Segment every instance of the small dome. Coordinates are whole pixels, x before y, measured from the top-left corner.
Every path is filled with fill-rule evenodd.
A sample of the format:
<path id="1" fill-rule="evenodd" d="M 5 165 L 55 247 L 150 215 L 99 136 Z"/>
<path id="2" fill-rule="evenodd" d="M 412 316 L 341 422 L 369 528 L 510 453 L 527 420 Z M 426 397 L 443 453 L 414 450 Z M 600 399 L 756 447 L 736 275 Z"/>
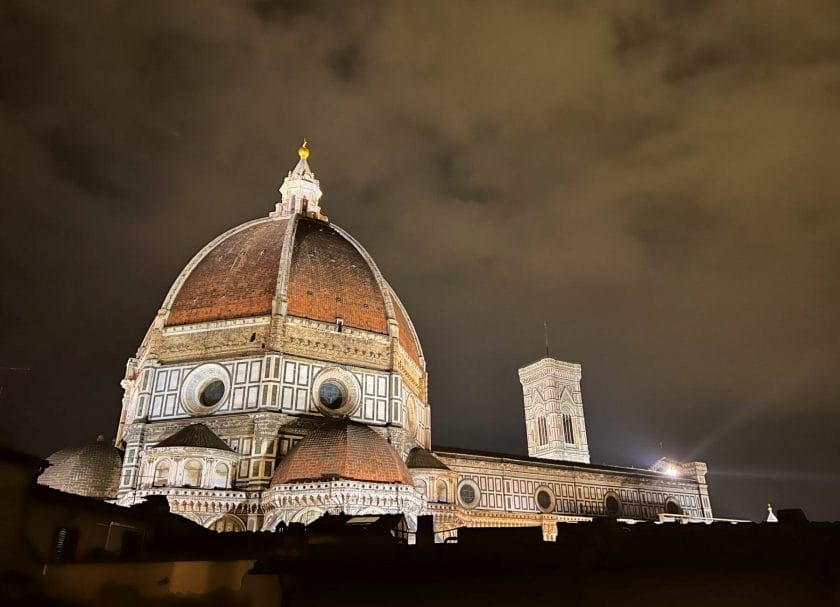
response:
<path id="1" fill-rule="evenodd" d="M 48 457 L 49 467 L 39 476 L 38 483 L 69 493 L 104 499 L 112 499 L 117 497 L 122 464 L 123 453 L 100 436 L 96 441 L 80 447 L 61 450 Z"/>
<path id="2" fill-rule="evenodd" d="M 200 423 L 196 423 L 185 427 L 158 443 L 154 448 L 167 447 L 193 447 L 226 451 L 233 451 L 228 445 L 205 425 Z"/>
<path id="3" fill-rule="evenodd" d="M 415 447 L 410 452 L 406 461 L 406 464 L 409 469 L 437 469 L 448 470 L 450 469 L 429 451 L 421 447 Z"/>
<path id="4" fill-rule="evenodd" d="M 382 483 L 393 483 L 413 485 L 411 475 L 396 450 L 382 437 L 367 426 L 345 420 L 329 421 L 310 432 L 285 456 L 276 469 L 271 482 L 271 486 L 294 483 L 335 480 L 341 479 Z"/>

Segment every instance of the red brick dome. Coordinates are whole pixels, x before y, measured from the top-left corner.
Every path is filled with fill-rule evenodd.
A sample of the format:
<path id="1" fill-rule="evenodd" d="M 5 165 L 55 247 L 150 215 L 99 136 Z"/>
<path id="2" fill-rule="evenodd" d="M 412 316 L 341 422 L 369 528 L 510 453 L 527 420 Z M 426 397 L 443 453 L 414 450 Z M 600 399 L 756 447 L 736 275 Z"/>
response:
<path id="1" fill-rule="evenodd" d="M 348 480 L 413 485 L 411 475 L 396 450 L 382 437 L 369 427 L 346 420 L 329 421 L 310 432 L 284 457 L 274 472 L 271 485 L 333 480 Z"/>
<path id="2" fill-rule="evenodd" d="M 48 459 L 49 465 L 38 478 L 38 483 L 66 492 L 102 499 L 112 499 L 117 497 L 122 464 L 122 452 L 100 436 L 96 441 L 76 448 L 65 449 L 50 455 Z"/>
<path id="3" fill-rule="evenodd" d="M 297 214 L 284 218 L 271 217 L 246 223 L 225 233 L 206 246 L 187 266 L 174 284 L 164 305 L 164 326 L 174 326 L 264 316 L 280 313 L 281 302 L 286 301 L 286 315 L 330 323 L 341 317 L 344 326 L 386 335 L 393 332 L 391 326 L 397 326 L 399 343 L 410 358 L 423 369 L 422 351 L 413 326 L 400 302 L 367 252 L 348 234 L 333 224 L 317 218 Z"/>

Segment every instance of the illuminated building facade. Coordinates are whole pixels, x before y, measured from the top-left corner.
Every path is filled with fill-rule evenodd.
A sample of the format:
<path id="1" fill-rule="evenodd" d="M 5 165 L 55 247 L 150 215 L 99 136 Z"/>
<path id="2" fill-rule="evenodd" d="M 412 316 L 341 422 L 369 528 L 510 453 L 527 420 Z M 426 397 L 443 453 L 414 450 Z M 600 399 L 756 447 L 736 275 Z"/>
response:
<path id="1" fill-rule="evenodd" d="M 438 540 L 457 533 L 458 527 L 542 525 L 546 538 L 552 539 L 557 521 L 576 521 L 597 516 L 649 520 L 664 514 L 711 518 L 704 463 L 661 462 L 647 470 L 590 464 L 578 365 L 545 358 L 520 369 L 529 457 L 432 448 L 426 363 L 417 333 L 400 300 L 363 247 L 323 213 L 320 186 L 308 163 L 309 151 L 304 142 L 297 163 L 280 188 L 281 199 L 269 215 L 228 230 L 197 253 L 176 279 L 135 355 L 127 363 L 122 408 L 115 444 L 123 454 L 95 473 L 111 491 L 102 497 L 127 506 L 149 495 L 165 495 L 173 511 L 219 531 L 274 529 L 282 523 L 311 521 L 327 512 L 354 514 L 403 513 L 412 527 L 420 514 L 433 514 Z M 54 455 L 54 468 L 40 480 L 69 492 L 84 492 L 93 473 L 75 474 L 61 468 L 75 451 L 67 450 Z"/>

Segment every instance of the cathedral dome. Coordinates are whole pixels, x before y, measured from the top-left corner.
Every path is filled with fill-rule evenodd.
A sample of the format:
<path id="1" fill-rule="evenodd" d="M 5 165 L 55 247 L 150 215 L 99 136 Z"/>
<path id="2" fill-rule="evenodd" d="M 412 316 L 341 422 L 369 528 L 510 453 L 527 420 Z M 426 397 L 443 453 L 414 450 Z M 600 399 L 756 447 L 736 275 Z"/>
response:
<path id="1" fill-rule="evenodd" d="M 366 482 L 413 485 L 411 475 L 395 449 L 381 436 L 367 426 L 345 420 L 329 421 L 310 432 L 285 456 L 276 469 L 271 482 L 271 486 L 295 483 L 340 480 L 352 480 Z"/>
<path id="2" fill-rule="evenodd" d="M 281 188 L 283 199 L 270 216 L 237 226 L 213 240 L 194 257 L 174 283 L 161 310 L 161 328 L 172 330 L 199 323 L 234 323 L 261 317 L 293 317 L 397 338 L 408 359 L 425 371 L 421 347 L 414 328 L 400 301 L 366 250 L 345 231 L 328 221 L 317 205 L 320 189 L 307 163 L 308 148 Z"/>
<path id="3" fill-rule="evenodd" d="M 39 476 L 38 483 L 69 493 L 104 499 L 117 498 L 122 462 L 122 452 L 100 436 L 96 441 L 80 447 L 61 450 L 48 457 L 49 467 Z"/>

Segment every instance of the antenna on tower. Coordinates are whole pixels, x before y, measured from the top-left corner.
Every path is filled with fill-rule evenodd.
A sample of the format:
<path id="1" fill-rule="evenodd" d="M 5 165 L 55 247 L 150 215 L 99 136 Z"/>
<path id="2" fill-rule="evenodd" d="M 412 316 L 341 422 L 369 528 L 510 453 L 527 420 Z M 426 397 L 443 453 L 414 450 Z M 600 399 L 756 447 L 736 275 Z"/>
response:
<path id="1" fill-rule="evenodd" d="M 548 327 L 547 320 L 544 320 L 544 328 L 545 350 L 545 354 L 547 358 L 550 357 L 549 350 L 549 342 Z"/>

